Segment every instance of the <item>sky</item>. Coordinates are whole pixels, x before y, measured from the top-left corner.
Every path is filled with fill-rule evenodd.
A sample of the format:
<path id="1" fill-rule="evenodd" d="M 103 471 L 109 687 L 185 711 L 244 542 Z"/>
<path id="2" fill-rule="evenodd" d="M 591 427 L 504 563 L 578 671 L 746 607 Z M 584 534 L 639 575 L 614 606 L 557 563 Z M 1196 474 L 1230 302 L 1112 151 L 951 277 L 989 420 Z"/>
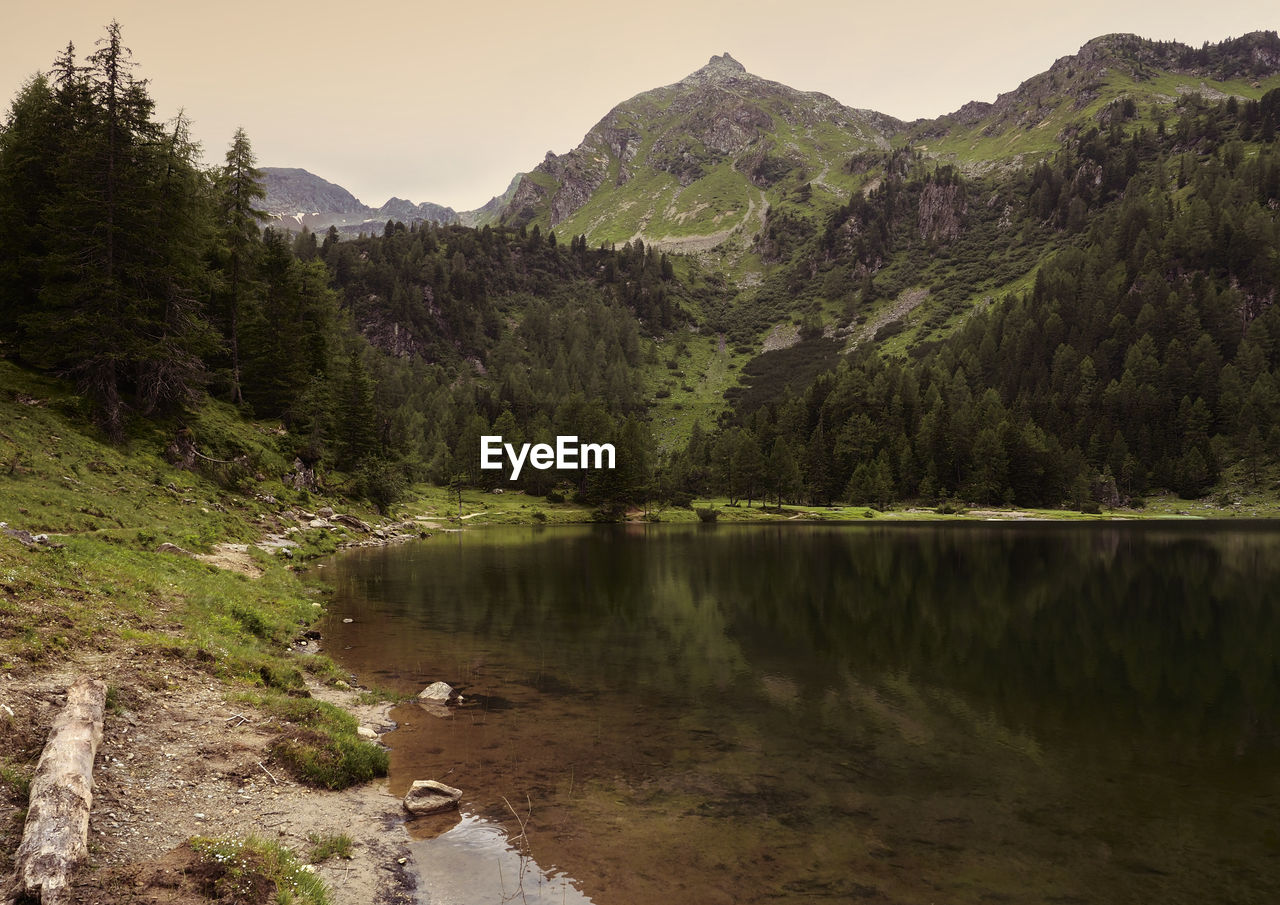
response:
<path id="1" fill-rule="evenodd" d="M 647 0 L 640 2 L 549 0 L 379 0 L 375 3 L 220 0 L 215 4 L 149 0 L 65 0 L 45 5 L 4 0 L 9 7 L 0 39 L 0 99 L 7 103 L 30 75 L 47 67 L 69 40 L 86 56 L 114 16 L 164 119 L 184 108 L 209 163 L 220 163 L 236 127 L 244 126 L 262 166 L 298 166 L 345 187 L 371 207 L 395 196 L 471 210 L 504 190 L 515 173 L 533 168 L 549 150 L 564 154 L 616 104 L 638 93 L 676 81 L 727 51 L 752 73 L 802 90 L 821 91 L 852 107 L 874 109 L 907 120 L 950 113 L 969 100 L 991 100 L 1102 33 L 1126 32 L 1198 45 L 1257 30 L 1280 30 L 1280 5 L 1273 0 L 1076 0 L 1038 3 L 1025 0 L 918 0 L 914 3 L 858 0 Z"/>

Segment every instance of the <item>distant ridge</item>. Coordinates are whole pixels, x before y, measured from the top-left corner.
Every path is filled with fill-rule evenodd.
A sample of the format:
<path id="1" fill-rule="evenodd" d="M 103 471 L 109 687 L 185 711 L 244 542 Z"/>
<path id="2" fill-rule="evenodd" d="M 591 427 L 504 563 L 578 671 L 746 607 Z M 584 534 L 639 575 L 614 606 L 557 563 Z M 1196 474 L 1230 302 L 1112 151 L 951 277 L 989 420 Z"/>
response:
<path id="1" fill-rule="evenodd" d="M 280 228 L 295 230 L 305 227 L 314 232 L 326 231 L 331 225 L 346 233 L 379 231 L 388 219 L 407 223 L 422 222 L 450 224 L 459 222 L 459 215 L 453 209 L 429 202 L 417 204 L 394 196 L 378 208 L 373 208 L 361 202 L 347 190 L 304 169 L 292 168 L 263 167 L 264 184 L 267 194 L 263 208 L 271 217 L 270 225 Z"/>
<path id="2" fill-rule="evenodd" d="M 321 231 L 332 225 L 346 233 L 379 231 L 388 219 L 479 227 L 496 222 L 586 236 L 593 243 L 622 243 L 636 238 L 667 252 L 703 252 L 723 246 L 739 255 L 772 248 L 773 219 L 781 215 L 819 217 L 843 204 L 861 184 L 850 163 L 859 154 L 905 143 L 926 156 L 957 165 L 964 172 L 980 172 L 1052 154 L 1068 136 L 1111 120 L 1116 105 L 1148 108 L 1194 92 L 1211 100 L 1227 96 L 1256 97 L 1280 75 L 1280 39 L 1275 31 L 1257 31 L 1200 47 L 1124 34 L 1101 35 L 990 102 L 973 100 L 947 116 L 907 123 L 875 111 L 849 107 L 822 93 L 802 91 L 756 76 L 729 53 L 718 54 L 676 83 L 644 92 L 615 106 L 566 154 L 548 151 L 544 159 L 477 210 L 461 212 L 433 203 L 391 198 L 379 208 L 368 207 L 343 188 L 299 168 L 266 168 L 267 208 L 277 227 Z"/>

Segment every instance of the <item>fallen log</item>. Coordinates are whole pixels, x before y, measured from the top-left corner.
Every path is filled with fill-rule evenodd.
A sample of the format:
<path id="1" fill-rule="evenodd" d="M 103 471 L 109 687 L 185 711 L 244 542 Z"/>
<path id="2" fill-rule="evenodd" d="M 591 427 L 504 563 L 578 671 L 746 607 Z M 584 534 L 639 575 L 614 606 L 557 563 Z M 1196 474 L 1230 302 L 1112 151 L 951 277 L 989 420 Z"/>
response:
<path id="1" fill-rule="evenodd" d="M 67 885 L 71 872 L 87 859 L 87 838 L 93 783 L 92 772 L 97 749 L 103 733 L 106 685 L 101 681 L 82 676 L 67 688 L 67 703 L 55 719 L 31 782 L 29 804 L 22 840 L 14 856 L 15 878 L 10 894 L 15 902 L 45 905 L 71 901 Z"/>

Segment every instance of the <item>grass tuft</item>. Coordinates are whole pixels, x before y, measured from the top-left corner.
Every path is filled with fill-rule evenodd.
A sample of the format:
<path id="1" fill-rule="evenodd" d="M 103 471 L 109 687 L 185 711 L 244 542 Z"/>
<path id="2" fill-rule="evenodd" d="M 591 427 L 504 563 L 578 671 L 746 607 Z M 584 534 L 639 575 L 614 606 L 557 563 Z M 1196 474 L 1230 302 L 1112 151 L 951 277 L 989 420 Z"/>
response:
<path id="1" fill-rule="evenodd" d="M 269 902 L 285 905 L 328 905 L 329 899 L 323 881 L 302 864 L 292 852 L 279 844 L 249 835 L 243 839 L 200 837 L 191 838 L 188 844 L 199 860 L 192 873 L 206 896 L 228 905 L 258 905 Z"/>
<path id="2" fill-rule="evenodd" d="M 274 759 L 282 763 L 303 783 L 336 791 L 387 774 L 389 763 L 388 753 L 379 746 L 350 735 L 332 734 L 305 729 L 298 729 L 277 739 L 269 748 Z"/>
<path id="3" fill-rule="evenodd" d="M 339 834 L 320 834 L 312 833 L 307 836 L 313 847 L 309 855 L 309 861 L 313 864 L 322 863 L 332 857 L 337 857 L 349 860 L 352 856 L 353 841 L 351 837 L 345 833 Z"/>

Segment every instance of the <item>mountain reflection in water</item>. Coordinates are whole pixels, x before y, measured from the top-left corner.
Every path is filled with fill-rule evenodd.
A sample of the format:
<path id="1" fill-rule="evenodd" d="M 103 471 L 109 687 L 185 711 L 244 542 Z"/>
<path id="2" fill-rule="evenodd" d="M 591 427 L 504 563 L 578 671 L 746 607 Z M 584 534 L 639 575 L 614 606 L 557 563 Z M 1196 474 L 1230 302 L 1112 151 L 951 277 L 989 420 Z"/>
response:
<path id="1" fill-rule="evenodd" d="M 472 699 L 444 721 L 409 705 L 396 708 L 402 727 L 392 735 L 392 791 L 401 795 L 413 779 L 435 778 L 465 789 L 464 810 L 490 832 L 501 826 L 509 846 L 526 820 L 527 855 L 575 878 L 572 889 L 599 905 L 831 901 L 952 902 L 1271 902 L 1280 888 L 1280 707 L 1280 531 L 1270 525 L 920 525 L 491 529 L 339 557 L 327 571 L 336 589 L 325 642 L 364 681 L 410 693 L 443 678 Z M 439 872 L 444 856 L 419 848 L 423 869 Z"/>

